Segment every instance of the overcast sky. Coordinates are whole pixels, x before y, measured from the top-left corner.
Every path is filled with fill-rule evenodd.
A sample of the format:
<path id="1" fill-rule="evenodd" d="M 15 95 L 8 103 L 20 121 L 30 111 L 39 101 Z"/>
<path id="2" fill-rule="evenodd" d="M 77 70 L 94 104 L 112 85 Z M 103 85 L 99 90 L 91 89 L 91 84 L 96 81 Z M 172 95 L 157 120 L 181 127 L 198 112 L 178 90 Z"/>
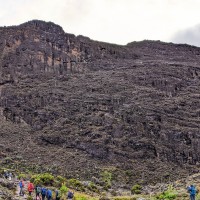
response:
<path id="1" fill-rule="evenodd" d="M 147 39 L 154 40 L 160 40 L 168 42 L 172 41 L 182 43 L 187 43 L 200 46 L 200 0 L 0 0 L 0 26 L 9 25 L 16 25 L 34 19 L 38 19 L 47 21 L 51 21 L 62 26 L 65 31 L 69 33 L 79 34 L 90 37 L 91 39 L 120 44 L 125 44 L 129 42 Z"/>

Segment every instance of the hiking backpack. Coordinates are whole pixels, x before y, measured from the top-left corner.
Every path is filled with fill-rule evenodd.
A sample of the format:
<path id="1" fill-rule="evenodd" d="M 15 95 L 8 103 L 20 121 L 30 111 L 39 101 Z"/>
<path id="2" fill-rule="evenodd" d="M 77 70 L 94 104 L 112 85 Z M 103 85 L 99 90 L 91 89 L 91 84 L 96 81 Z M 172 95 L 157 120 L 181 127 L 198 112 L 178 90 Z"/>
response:
<path id="1" fill-rule="evenodd" d="M 41 187 L 37 187 L 36 191 L 38 192 L 36 193 L 41 193 Z"/>
<path id="2" fill-rule="evenodd" d="M 43 196 L 46 195 L 46 188 L 42 188 L 41 193 Z"/>

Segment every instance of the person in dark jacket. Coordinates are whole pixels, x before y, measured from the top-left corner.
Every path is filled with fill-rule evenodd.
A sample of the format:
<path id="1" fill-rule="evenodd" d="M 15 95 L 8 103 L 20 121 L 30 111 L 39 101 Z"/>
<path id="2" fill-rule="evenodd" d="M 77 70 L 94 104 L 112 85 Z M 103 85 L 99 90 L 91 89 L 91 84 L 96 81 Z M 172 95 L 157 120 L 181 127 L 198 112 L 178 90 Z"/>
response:
<path id="1" fill-rule="evenodd" d="M 188 191 L 190 194 L 190 200 L 195 200 L 195 198 L 197 191 L 194 185 L 192 185 L 188 187 Z"/>
<path id="2" fill-rule="evenodd" d="M 60 191 L 56 189 L 55 193 L 56 191 L 56 200 L 60 200 Z"/>
<path id="3" fill-rule="evenodd" d="M 72 191 L 68 191 L 67 196 L 67 200 L 73 200 L 74 194 Z"/>

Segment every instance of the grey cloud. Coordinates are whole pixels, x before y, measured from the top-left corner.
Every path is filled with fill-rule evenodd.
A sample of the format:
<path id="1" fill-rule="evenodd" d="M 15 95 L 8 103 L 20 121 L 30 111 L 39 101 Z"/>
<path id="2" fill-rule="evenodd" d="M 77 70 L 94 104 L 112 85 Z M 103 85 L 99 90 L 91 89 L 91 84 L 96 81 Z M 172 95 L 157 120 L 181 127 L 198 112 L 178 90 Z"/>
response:
<path id="1" fill-rule="evenodd" d="M 200 24 L 199 24 L 195 26 L 184 30 L 182 31 L 177 32 L 171 39 L 172 42 L 177 43 L 184 43 L 200 47 Z"/>

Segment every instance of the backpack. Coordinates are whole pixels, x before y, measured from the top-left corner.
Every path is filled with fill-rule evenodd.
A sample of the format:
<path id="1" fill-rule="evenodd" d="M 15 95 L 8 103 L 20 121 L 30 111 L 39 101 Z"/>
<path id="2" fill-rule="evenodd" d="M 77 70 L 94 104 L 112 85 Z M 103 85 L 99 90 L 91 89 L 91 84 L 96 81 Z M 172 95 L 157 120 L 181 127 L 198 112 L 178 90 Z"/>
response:
<path id="1" fill-rule="evenodd" d="M 37 187 L 36 191 L 38 192 L 36 193 L 41 193 L 41 187 Z"/>
<path id="2" fill-rule="evenodd" d="M 46 195 L 46 188 L 42 188 L 41 191 L 41 193 L 43 196 Z"/>
<path id="3" fill-rule="evenodd" d="M 196 193 L 196 188 L 195 187 L 191 187 L 190 192 L 191 195 L 195 195 Z"/>
<path id="4" fill-rule="evenodd" d="M 50 197 L 52 197 L 52 191 L 50 190 L 47 191 L 47 196 Z"/>
<path id="5" fill-rule="evenodd" d="M 24 184 L 21 180 L 19 184 L 20 188 L 23 188 L 24 186 Z"/>
<path id="6" fill-rule="evenodd" d="M 32 183 L 29 183 L 28 186 L 28 191 L 33 191 L 34 189 L 34 187 Z"/>
<path id="7" fill-rule="evenodd" d="M 73 199 L 73 195 L 74 196 L 72 192 L 69 191 L 68 194 L 68 198 Z"/>

